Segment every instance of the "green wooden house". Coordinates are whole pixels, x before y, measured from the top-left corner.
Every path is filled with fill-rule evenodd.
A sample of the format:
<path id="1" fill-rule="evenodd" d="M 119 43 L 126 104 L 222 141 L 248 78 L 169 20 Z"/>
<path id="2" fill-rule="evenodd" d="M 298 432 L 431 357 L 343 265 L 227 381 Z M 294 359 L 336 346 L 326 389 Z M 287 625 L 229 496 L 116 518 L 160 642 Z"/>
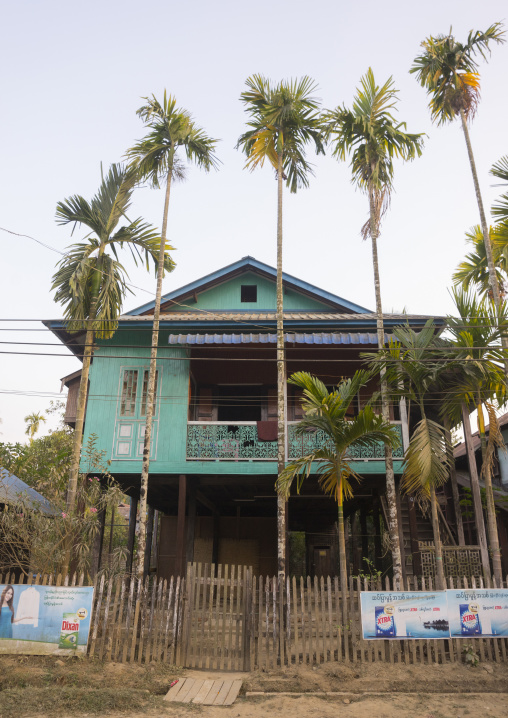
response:
<path id="1" fill-rule="evenodd" d="M 165 295 L 162 301 L 154 423 L 148 496 L 150 519 L 157 517 L 154 561 L 161 576 L 182 572 L 188 560 L 252 565 L 255 571 L 266 575 L 276 573 L 276 498 L 274 487 L 277 472 L 276 409 L 276 270 L 248 256 Z M 122 316 L 113 339 L 98 342 L 91 369 L 84 441 L 94 433 L 110 464 L 110 471 L 132 498 L 131 526 L 134 530 L 136 502 L 139 493 L 153 307 L 153 301 Z M 303 369 L 319 376 L 330 386 L 360 367 L 360 353 L 377 349 L 376 316 L 371 311 L 285 273 L 283 282 L 287 374 Z M 336 506 L 310 479 L 301 494 L 288 500 L 288 535 L 290 568 L 294 572 L 334 575 L 337 571 Z M 385 505 L 384 450 L 381 446 L 355 452 L 354 468 L 364 479 L 344 511 L 350 516 L 350 555 L 355 569 L 367 555 L 379 564 L 383 552 L 380 528 Z M 301 415 L 299 396 L 287 386 L 287 459 L 296 458 L 321 439 L 317 434 L 296 438 L 294 428 Z M 63 321 L 45 323 L 79 356 L 84 336 L 67 334 Z M 423 326 L 428 316 L 384 315 L 387 335 L 394 325 L 409 321 L 415 328 Z M 403 500 L 400 509 L 410 552 L 410 506 Z M 69 377 L 69 406 L 79 385 L 74 374 Z M 392 420 L 402 433 L 400 407 L 392 406 Z M 401 476 L 403 447 L 395 453 L 395 473 Z M 371 387 L 357 398 L 358 410 L 369 397 Z"/>

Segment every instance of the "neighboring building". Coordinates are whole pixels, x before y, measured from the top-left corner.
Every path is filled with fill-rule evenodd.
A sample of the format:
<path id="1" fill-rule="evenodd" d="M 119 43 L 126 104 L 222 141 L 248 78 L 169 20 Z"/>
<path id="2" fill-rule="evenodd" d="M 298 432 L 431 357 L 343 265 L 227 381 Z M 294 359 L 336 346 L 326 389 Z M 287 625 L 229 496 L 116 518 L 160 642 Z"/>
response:
<path id="1" fill-rule="evenodd" d="M 492 481 L 496 506 L 498 533 L 502 557 L 503 573 L 508 575 L 508 412 L 498 418 L 505 444 L 504 449 L 496 448 L 492 476 Z M 462 489 L 470 489 L 471 485 L 465 442 L 461 442 L 454 447 L 454 455 L 457 474 L 457 482 Z M 464 528 L 467 542 L 476 542 L 476 535 L 472 507 L 466 505 L 465 510 L 466 516 L 464 522 Z M 481 469 L 482 463 L 480 438 L 478 430 L 472 436 L 472 443 L 475 456 L 481 489 L 485 488 L 484 483 L 481 479 Z M 469 503 L 469 496 L 462 490 L 462 501 Z M 486 430 L 487 436 L 489 428 L 487 424 Z"/>
<path id="2" fill-rule="evenodd" d="M 165 295 L 162 300 L 157 381 L 148 502 L 161 518 L 158 546 L 158 573 L 164 576 L 183 571 L 186 560 L 253 565 L 256 573 L 276 573 L 276 499 L 274 484 L 277 475 L 276 326 L 276 270 L 248 256 L 234 263 Z M 139 495 L 153 307 L 153 301 L 122 316 L 114 338 L 98 342 L 91 369 L 84 441 L 93 433 L 111 463 L 109 470 L 135 500 Z M 284 317 L 288 376 L 298 370 L 310 371 L 331 386 L 361 366 L 360 354 L 377 348 L 376 315 L 365 308 L 284 273 Z M 289 544 L 299 558 L 302 573 L 333 574 L 337 571 L 336 504 L 322 493 L 316 482 L 309 478 L 300 495 L 290 497 L 288 509 Z M 350 551 L 354 569 L 361 569 L 361 556 L 371 556 L 378 565 L 382 559 L 380 520 L 385 507 L 385 467 L 383 446 L 355 451 L 354 468 L 364 479 L 344 509 L 352 517 Z M 290 385 L 287 389 L 288 460 L 298 456 L 321 440 L 317 433 L 298 439 L 293 429 L 301 416 L 299 397 Z M 428 523 L 421 518 L 419 536 L 414 503 L 401 499 L 401 519 L 406 525 L 407 569 L 411 570 L 411 541 L 429 538 Z M 69 335 L 63 321 L 49 321 L 44 323 L 79 356 L 85 334 Z M 423 326 L 428 316 L 384 315 L 387 336 L 394 325 L 408 322 L 416 329 Z M 395 474 L 401 477 L 403 448 L 395 452 Z M 355 411 L 363 406 L 375 385 L 358 395 Z M 391 419 L 402 435 L 399 406 L 393 406 Z M 65 378 L 70 393 L 77 374 Z"/>

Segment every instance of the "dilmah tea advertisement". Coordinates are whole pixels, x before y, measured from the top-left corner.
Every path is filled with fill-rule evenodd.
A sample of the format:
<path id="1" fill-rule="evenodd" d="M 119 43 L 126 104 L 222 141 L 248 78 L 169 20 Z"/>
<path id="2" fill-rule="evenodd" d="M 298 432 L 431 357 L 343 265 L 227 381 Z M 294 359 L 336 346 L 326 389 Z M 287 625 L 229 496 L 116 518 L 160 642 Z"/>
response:
<path id="1" fill-rule="evenodd" d="M 0 584 L 0 653 L 45 654 L 73 654 L 86 651 L 88 639 L 93 601 L 93 587 L 62 587 Z"/>
<path id="2" fill-rule="evenodd" d="M 508 589 L 450 589 L 445 591 L 413 592 L 361 592 L 361 611 L 363 638 L 368 640 L 377 639 L 431 639 L 456 638 L 476 636 L 493 637 L 508 637 Z"/>

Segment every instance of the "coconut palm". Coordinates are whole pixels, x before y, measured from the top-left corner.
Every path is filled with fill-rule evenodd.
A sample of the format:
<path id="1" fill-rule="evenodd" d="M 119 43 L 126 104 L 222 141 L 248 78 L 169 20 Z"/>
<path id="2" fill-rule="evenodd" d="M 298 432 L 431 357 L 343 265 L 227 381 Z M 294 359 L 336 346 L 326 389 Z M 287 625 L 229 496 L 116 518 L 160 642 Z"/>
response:
<path id="1" fill-rule="evenodd" d="M 486 60 L 490 52 L 490 43 L 504 43 L 504 34 L 502 23 L 493 23 L 485 32 L 471 30 L 465 43 L 458 42 L 452 34 L 429 37 L 422 43 L 423 53 L 416 58 L 410 72 L 416 74 L 417 79 L 430 97 L 431 119 L 441 125 L 460 117 L 467 148 L 480 216 L 483 238 L 485 245 L 491 289 L 496 306 L 502 302 L 496 275 L 494 258 L 489 237 L 489 231 L 483 205 L 469 133 L 468 124 L 474 117 L 480 98 L 479 58 Z"/>
<path id="2" fill-rule="evenodd" d="M 179 153 L 184 153 L 187 160 L 208 172 L 213 168 L 218 169 L 218 160 L 215 154 L 216 140 L 207 136 L 204 131 L 195 124 L 189 112 L 176 106 L 176 99 L 165 92 L 161 103 L 154 96 L 142 98 L 147 102 L 136 112 L 148 129 L 146 136 L 127 151 L 126 155 L 138 175 L 139 180 L 148 182 L 151 187 L 157 189 L 165 184 L 165 194 L 154 310 L 147 398 L 145 430 L 140 495 L 140 518 L 138 532 L 138 546 L 137 573 L 142 578 L 144 570 L 144 549 L 146 541 L 146 518 L 150 452 L 153 414 L 155 395 L 156 363 L 159 332 L 159 323 L 163 273 L 162 258 L 166 242 L 169 204 L 172 181 L 185 178 L 185 165 Z"/>
<path id="3" fill-rule="evenodd" d="M 351 111 L 342 105 L 326 113 L 325 118 L 335 157 L 339 160 L 351 157 L 352 180 L 356 187 L 367 194 L 369 201 L 369 219 L 362 231 L 364 238 L 370 236 L 372 243 L 373 264 L 376 304 L 378 345 L 381 349 L 384 345 L 384 327 L 379 274 L 377 240 L 380 234 L 381 219 L 388 206 L 393 188 L 394 158 L 398 157 L 404 160 L 411 160 L 422 154 L 422 134 L 410 134 L 405 131 L 406 123 L 397 123 L 393 115 L 397 100 L 397 94 L 391 78 L 381 87 L 376 84 L 373 72 L 371 68 L 362 78 Z M 391 449 L 387 446 L 386 457 L 386 482 L 389 528 L 393 560 L 394 582 L 400 586 L 402 579 L 402 569 L 397 517 L 395 482 Z M 386 383 L 382 372 L 381 377 L 381 398 L 384 421 L 389 422 L 389 406 Z"/>
<path id="4" fill-rule="evenodd" d="M 160 237 L 157 231 L 140 218 L 131 221 L 126 218 L 136 180 L 136 172 L 114 163 L 104 177 L 96 195 L 89 201 L 77 194 L 57 204 L 56 220 L 59 225 L 71 224 L 85 227 L 88 231 L 82 242 L 72 245 L 57 266 L 53 279 L 52 289 L 56 290 L 55 301 L 63 305 L 68 328 L 71 332 L 86 331 L 83 355 L 83 363 L 77 405 L 75 431 L 67 497 L 67 513 L 73 513 L 75 506 L 85 409 L 88 389 L 89 368 L 93 352 L 94 337 L 110 338 L 116 329 L 123 299 L 127 290 L 127 273 L 118 260 L 118 250 L 128 246 L 135 262 L 141 260 L 148 266 L 151 260 L 157 265 L 159 258 Z M 174 265 L 168 253 L 170 247 L 166 245 L 162 261 L 166 270 L 171 271 Z"/>
<path id="5" fill-rule="evenodd" d="M 450 368 L 452 373 L 446 377 L 446 389 L 444 409 L 455 423 L 462 408 L 465 427 L 469 425 L 469 411 L 476 408 L 482 451 L 482 466 L 481 475 L 484 481 L 487 504 L 487 525 L 495 577 L 501 580 L 501 561 L 492 482 L 492 471 L 495 448 L 504 446 L 495 408 L 501 408 L 507 401 L 507 386 L 503 363 L 507 357 L 507 353 L 500 345 L 500 339 L 508 324 L 506 303 L 502 303 L 498 309 L 488 296 L 479 301 L 476 296 L 454 289 L 453 294 L 458 316 L 447 317 L 448 327 L 454 352 L 454 361 Z M 476 524 L 480 547 L 485 545 L 483 517 L 480 491 L 474 472 L 471 472 Z M 485 410 L 489 420 L 489 434 L 487 440 L 485 422 Z"/>
<path id="6" fill-rule="evenodd" d="M 39 431 L 41 423 L 46 422 L 46 417 L 39 412 L 35 412 L 26 416 L 24 420 L 27 425 L 25 430 L 25 434 L 29 436 L 30 445 L 32 444 L 35 434 Z"/>
<path id="7" fill-rule="evenodd" d="M 305 372 L 297 372 L 287 381 L 303 390 L 302 407 L 306 414 L 296 427 L 296 435 L 303 435 L 310 430 L 320 432 L 320 447 L 309 454 L 291 462 L 280 472 L 276 484 L 279 494 L 286 500 L 290 493 L 292 484 L 295 479 L 298 494 L 304 481 L 311 473 L 318 476 L 320 485 L 324 492 L 334 497 L 338 506 L 338 529 L 341 585 L 343 589 L 347 588 L 347 579 L 343 508 L 345 499 L 353 497 L 351 478 L 359 482 L 362 478 L 352 469 L 349 451 L 355 447 L 368 447 L 379 442 L 396 449 L 400 442 L 395 428 L 374 412 L 371 406 L 367 406 L 352 419 L 348 417 L 348 409 L 360 390 L 368 381 L 370 374 L 364 370 L 355 372 L 352 378 L 341 381 L 331 393 L 321 380 Z"/>
<path id="8" fill-rule="evenodd" d="M 286 429 L 285 424 L 285 377 L 282 266 L 282 248 L 283 232 L 282 228 L 283 182 L 292 193 L 309 185 L 309 175 L 313 174 L 311 165 L 306 160 L 305 151 L 307 144 L 313 144 L 317 153 L 324 153 L 319 114 L 319 101 L 313 96 L 317 86 L 307 75 L 300 80 L 284 81 L 274 84 L 261 75 L 254 75 L 246 80 L 247 90 L 241 94 L 241 99 L 250 118 L 248 131 L 240 136 L 237 145 L 247 156 L 246 168 L 253 170 L 264 165 L 266 159 L 275 171 L 277 180 L 277 371 L 278 403 L 278 475 L 283 471 L 285 464 Z M 277 508 L 278 524 L 278 570 L 279 580 L 283 580 L 285 573 L 285 503 L 279 495 Z"/>

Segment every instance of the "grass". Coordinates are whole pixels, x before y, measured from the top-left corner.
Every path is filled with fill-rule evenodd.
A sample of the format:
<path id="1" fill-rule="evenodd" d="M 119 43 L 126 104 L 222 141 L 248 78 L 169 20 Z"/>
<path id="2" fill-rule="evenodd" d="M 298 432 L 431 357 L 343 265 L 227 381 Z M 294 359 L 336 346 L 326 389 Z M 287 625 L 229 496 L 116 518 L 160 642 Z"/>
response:
<path id="1" fill-rule="evenodd" d="M 90 715 L 98 715 L 110 712 L 133 711 L 148 711 L 162 706 L 162 696 L 166 694 L 172 680 L 181 673 L 181 669 L 165 664 L 155 664 L 146 666 L 113 664 L 87 659 L 72 658 L 61 660 L 52 657 L 0 656 L 0 717 L 7 718 L 47 713 L 53 716 L 86 713 Z"/>

